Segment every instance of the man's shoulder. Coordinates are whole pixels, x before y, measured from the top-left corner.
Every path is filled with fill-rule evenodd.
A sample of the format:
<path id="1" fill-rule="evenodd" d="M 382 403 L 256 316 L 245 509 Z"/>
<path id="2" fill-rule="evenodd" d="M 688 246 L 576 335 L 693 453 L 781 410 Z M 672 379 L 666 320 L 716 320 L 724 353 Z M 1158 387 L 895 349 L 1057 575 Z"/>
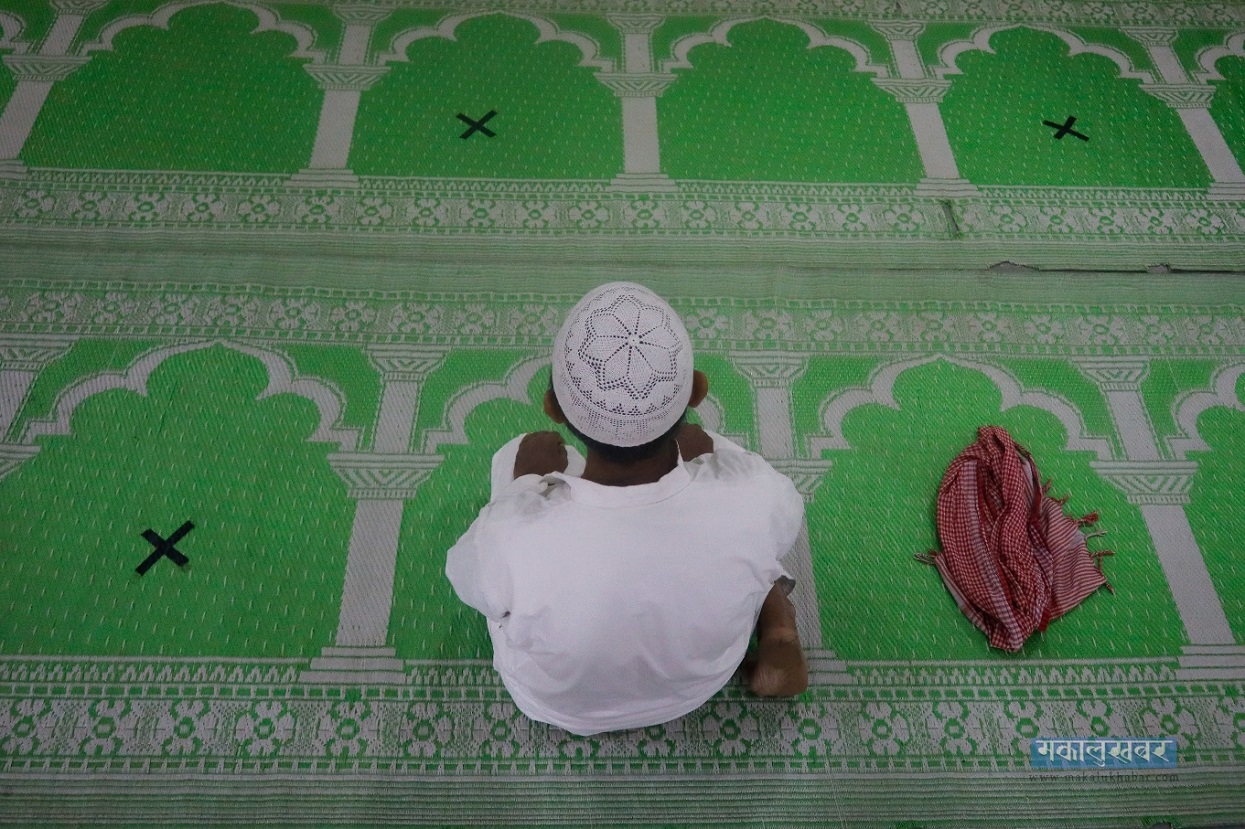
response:
<path id="1" fill-rule="evenodd" d="M 751 498 L 755 498 L 757 506 L 767 505 L 785 513 L 794 510 L 802 510 L 803 501 L 791 479 L 776 469 L 762 456 L 727 441 L 721 448 L 688 464 L 695 485 L 711 488 L 746 490 Z"/>
<path id="2" fill-rule="evenodd" d="M 730 446 L 702 456 L 687 465 L 694 479 L 700 477 L 710 480 L 737 480 L 751 478 L 762 478 L 783 477 L 765 458 L 760 455 L 731 444 Z"/>
<path id="3" fill-rule="evenodd" d="M 547 511 L 558 503 L 566 500 L 566 482 L 553 475 L 544 476 L 528 475 L 514 480 L 510 485 L 499 492 L 480 512 L 479 518 L 487 522 L 522 522 Z"/>

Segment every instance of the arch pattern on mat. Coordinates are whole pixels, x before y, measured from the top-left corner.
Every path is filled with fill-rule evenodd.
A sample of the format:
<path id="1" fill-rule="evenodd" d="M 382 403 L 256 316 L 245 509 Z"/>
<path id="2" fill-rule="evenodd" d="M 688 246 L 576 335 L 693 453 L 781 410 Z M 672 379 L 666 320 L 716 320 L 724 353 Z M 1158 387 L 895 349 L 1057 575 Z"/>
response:
<path id="1" fill-rule="evenodd" d="M 542 356 L 535 356 L 523 360 L 511 367 L 501 381 L 475 384 L 458 391 L 447 401 L 441 427 L 426 431 L 423 440 L 423 453 L 435 454 L 443 444 L 467 444 L 466 419 L 479 405 L 495 400 L 510 400 L 521 403 L 530 403 L 528 389 L 537 372 L 549 365 L 550 358 Z M 696 410 L 705 428 L 718 432 L 728 439 L 745 447 L 750 443 L 747 435 L 723 432 L 726 421 L 724 408 L 719 400 L 710 393 Z"/>
<path id="2" fill-rule="evenodd" d="M 549 356 L 534 356 L 522 359 L 509 369 L 501 381 L 472 384 L 454 393 L 446 403 L 440 428 L 426 430 L 423 439 L 423 453 L 435 454 L 443 444 L 465 444 L 469 441 L 466 432 L 466 419 L 480 405 L 495 400 L 510 400 L 521 403 L 530 404 L 528 389 L 537 372 L 550 364 Z"/>
<path id="3" fill-rule="evenodd" d="M 671 48 L 672 58 L 661 61 L 661 71 L 666 74 L 676 69 L 694 69 L 690 56 L 691 50 L 700 45 L 713 43 L 730 48 L 729 33 L 735 26 L 763 20 L 768 20 L 800 29 L 810 38 L 809 49 L 829 46 L 843 49 L 854 57 L 856 65 L 854 71 L 869 73 L 879 78 L 887 78 L 891 73 L 885 64 L 872 62 L 867 47 L 852 39 L 828 34 L 820 28 L 808 22 L 784 17 L 761 16 L 734 17 L 720 22 L 705 33 L 698 33 L 684 36 L 676 41 Z"/>
<path id="4" fill-rule="evenodd" d="M 381 66 L 391 62 L 410 62 L 406 51 L 414 41 L 429 38 L 439 38 L 456 42 L 456 30 L 463 23 L 473 19 L 498 14 L 526 21 L 534 25 L 539 33 L 534 45 L 556 41 L 565 42 L 578 47 L 582 56 L 579 66 L 588 67 L 607 72 L 613 71 L 615 67 L 614 61 L 601 56 L 601 46 L 593 38 L 579 33 L 563 31 L 555 22 L 539 16 L 513 12 L 497 12 L 487 11 L 451 15 L 444 18 L 434 27 L 421 27 L 405 30 L 395 35 L 391 41 L 388 50 L 377 56 L 376 63 Z"/>
<path id="5" fill-rule="evenodd" d="M 956 366 L 980 372 L 990 379 L 1002 395 L 1001 411 L 1018 406 L 1030 406 L 1044 410 L 1055 416 L 1063 426 L 1068 437 L 1066 446 L 1068 450 L 1094 452 L 1098 460 L 1111 460 L 1113 455 L 1111 443 L 1106 438 L 1089 435 L 1081 412 L 1063 397 L 1052 392 L 1026 390 L 1009 371 L 992 363 L 947 355 L 929 355 L 884 364 L 874 369 L 866 386 L 853 387 L 835 392 L 823 401 L 819 408 L 819 419 L 825 431 L 820 435 L 812 435 L 807 438 L 808 453 L 813 457 L 820 457 L 822 451 L 828 449 L 842 450 L 852 448 L 843 433 L 843 421 L 848 413 L 861 406 L 874 404 L 897 410 L 901 409 L 894 396 L 894 385 L 900 375 L 909 370 L 941 360 Z"/>
<path id="6" fill-rule="evenodd" d="M 989 44 L 990 39 L 999 32 L 1022 28 L 1051 34 L 1060 38 L 1070 49 L 1070 58 L 1082 54 L 1095 54 L 1111 60 L 1120 70 L 1120 77 L 1132 79 L 1147 83 L 1154 83 L 1153 74 L 1149 71 L 1137 69 L 1127 55 L 1108 45 L 1087 42 L 1072 32 L 1054 26 L 1032 23 L 991 24 L 978 29 L 970 39 L 951 41 L 938 49 L 939 66 L 933 67 L 933 73 L 940 79 L 944 79 L 949 75 L 963 74 L 957 64 L 958 58 L 967 52 L 982 51 L 991 54 L 997 54 Z"/>
<path id="7" fill-rule="evenodd" d="M 737 433 L 729 433 L 725 431 L 726 420 L 725 409 L 721 402 L 711 391 L 695 410 L 704 428 L 718 433 L 727 439 L 747 449 L 751 448 L 752 441 L 750 435 Z"/>
<path id="8" fill-rule="evenodd" d="M 7 11 L 0 11 L 0 49 L 11 49 L 14 53 L 23 54 L 28 51 L 30 43 L 18 40 L 25 28 L 25 21 L 17 15 Z"/>
<path id="9" fill-rule="evenodd" d="M 326 63 L 326 51 L 312 48 L 316 38 L 316 32 L 308 26 L 297 22 L 281 20 L 280 15 L 264 6 L 240 0 L 178 0 L 161 7 L 149 15 L 127 15 L 105 26 L 96 40 L 84 45 L 79 54 L 86 55 L 96 51 L 114 51 L 114 38 L 122 31 L 141 26 L 148 26 L 168 30 L 171 18 L 180 11 L 197 6 L 223 4 L 250 11 L 257 16 L 259 23 L 253 34 L 271 31 L 277 31 L 292 35 L 298 46 L 288 57 L 311 59 L 311 63 L 320 64 Z"/>
<path id="10" fill-rule="evenodd" d="M 144 397 L 148 396 L 147 384 L 152 373 L 169 358 L 218 346 L 255 358 L 265 366 L 269 381 L 267 387 L 257 396 L 257 400 L 284 393 L 293 394 L 313 402 L 320 414 L 316 430 L 306 439 L 311 442 L 336 443 L 340 451 L 355 451 L 360 434 L 357 429 L 342 426 L 339 421 L 344 408 L 344 396 L 333 384 L 320 378 L 300 376 L 289 358 L 278 352 L 254 345 L 222 340 L 201 340 L 156 348 L 141 355 L 123 372 L 102 372 L 79 380 L 62 391 L 57 398 L 51 416 L 29 422 L 23 430 L 20 443 L 32 444 L 36 438 L 46 435 L 70 435 L 73 414 L 82 403 L 99 393 L 115 389 L 125 389 Z"/>
<path id="11" fill-rule="evenodd" d="M 1236 388 L 1241 376 L 1245 374 L 1245 362 L 1231 362 L 1219 368 L 1212 377 L 1209 390 L 1188 392 L 1180 396 L 1172 405 L 1173 419 L 1181 433 L 1166 439 L 1166 443 L 1171 454 L 1178 460 L 1186 460 L 1190 451 L 1208 451 L 1212 448 L 1202 439 L 1197 427 L 1199 416 L 1210 408 L 1221 406 L 1239 412 L 1245 412 L 1245 403 L 1237 397 Z"/>
<path id="12" fill-rule="evenodd" d="M 1232 33 L 1225 37 L 1223 45 L 1204 48 L 1198 52 L 1195 59 L 1197 64 L 1202 70 L 1195 75 L 1196 80 L 1201 83 L 1226 80 L 1215 66 L 1221 58 L 1232 56 L 1245 59 L 1245 32 Z"/>

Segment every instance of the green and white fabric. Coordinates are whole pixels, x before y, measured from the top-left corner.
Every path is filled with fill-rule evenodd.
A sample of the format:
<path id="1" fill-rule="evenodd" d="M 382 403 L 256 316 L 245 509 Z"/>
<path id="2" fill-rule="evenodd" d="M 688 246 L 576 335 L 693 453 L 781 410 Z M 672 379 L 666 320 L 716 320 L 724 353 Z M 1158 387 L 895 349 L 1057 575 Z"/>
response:
<path id="1" fill-rule="evenodd" d="M 532 0 L 528 2 L 0 0 L 0 823 L 45 824 L 924 826 L 1226 824 L 1245 816 L 1245 513 L 1237 508 L 1245 459 L 1245 8 L 1233 3 L 1058 0 L 706 0 Z M 485 622 L 455 598 L 444 576 L 445 554 L 487 499 L 491 453 L 519 432 L 549 427 L 540 407 L 558 324 L 588 288 L 612 280 L 640 281 L 671 301 L 712 384 L 699 419 L 792 477 L 805 499 L 807 522 L 791 562 L 813 687 L 796 701 L 761 701 L 732 685 L 689 716 L 660 727 L 582 739 L 521 717 L 490 667 Z M 935 546 L 934 494 L 946 465 L 986 423 L 1002 426 L 1038 458 L 1072 513 L 1100 512 L 1113 595 L 1100 591 L 1013 655 L 991 650 L 916 554 Z M 1174 737 L 1179 766 L 1163 773 L 1037 772 L 1029 764 L 1032 737 Z M 149 530 L 166 539 L 186 523 L 184 569 L 162 557 L 141 577 Z"/>

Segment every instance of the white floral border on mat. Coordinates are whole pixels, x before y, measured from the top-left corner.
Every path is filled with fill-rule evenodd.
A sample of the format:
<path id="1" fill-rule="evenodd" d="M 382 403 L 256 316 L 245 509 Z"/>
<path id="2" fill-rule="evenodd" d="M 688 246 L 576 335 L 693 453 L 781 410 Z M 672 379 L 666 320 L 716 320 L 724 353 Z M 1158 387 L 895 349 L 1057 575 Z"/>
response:
<path id="1" fill-rule="evenodd" d="M 9 688 L 0 702 L 0 771 L 151 771 L 220 769 L 246 773 L 287 767 L 290 760 L 315 761 L 305 772 L 380 769 L 419 773 L 452 771 L 465 761 L 492 773 L 534 774 L 588 769 L 637 773 L 762 767 L 769 771 L 811 772 L 838 769 L 951 771 L 984 762 L 991 769 L 1028 769 L 1030 738 L 1061 735 L 1174 737 L 1183 764 L 1245 762 L 1245 701 L 1238 686 L 1187 687 L 1164 685 L 1058 688 L 908 690 L 844 689 L 814 693 L 798 701 L 763 701 L 726 691 L 687 717 L 659 726 L 584 739 L 523 717 L 499 689 L 436 690 L 394 698 L 388 691 L 342 693 L 342 689 L 175 686 L 118 686 L 107 688 Z"/>
<path id="2" fill-rule="evenodd" d="M 98 173 L 49 175 L 46 180 L 0 184 L 0 227 L 103 229 L 224 230 L 257 233 L 341 233 L 357 235 L 494 235 L 541 238 L 567 235 L 658 238 L 831 239 L 949 240 L 954 236 L 970 240 L 1128 242 L 1176 246 L 1245 239 L 1245 204 L 1207 200 L 1197 190 L 982 188 L 980 196 L 955 201 L 955 229 L 950 228 L 941 203 L 902 187 L 771 185 L 685 183 L 679 193 L 616 194 L 593 182 L 375 181 L 355 190 L 312 191 L 283 189 L 273 177 Z"/>
<path id="3" fill-rule="evenodd" d="M 160 285 L 141 287 L 119 283 L 45 283 L 18 280 L 0 294 L 0 333 L 167 338 L 223 337 L 352 344 L 392 342 L 461 346 L 548 346 L 572 298 L 534 295 L 373 293 L 315 289 L 233 288 L 205 285 Z M 977 302 L 674 300 L 697 346 L 703 352 L 775 348 L 813 352 L 885 352 L 921 349 L 1040 355 L 1114 354 L 1235 355 L 1245 346 L 1245 318 L 1238 307 L 1100 305 L 1083 307 L 1061 304 Z"/>

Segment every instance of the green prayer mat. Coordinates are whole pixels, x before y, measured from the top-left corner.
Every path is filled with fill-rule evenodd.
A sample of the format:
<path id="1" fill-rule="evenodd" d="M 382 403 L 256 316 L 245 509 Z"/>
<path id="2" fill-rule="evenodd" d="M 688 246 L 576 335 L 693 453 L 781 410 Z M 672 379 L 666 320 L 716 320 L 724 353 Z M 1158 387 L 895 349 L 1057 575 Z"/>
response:
<path id="1" fill-rule="evenodd" d="M 528 2 L 0 0 L 0 824 L 41 825 L 1064 827 L 1218 826 L 1245 819 L 1245 513 L 1238 508 L 1245 459 L 1245 7 L 1233 3 L 1052 0 L 532 0 Z M 540 411 L 553 337 L 565 313 L 587 288 L 614 278 L 644 282 L 683 316 L 712 389 L 694 419 L 767 457 L 805 496 L 807 529 L 788 559 L 812 686 L 795 700 L 760 700 L 733 683 L 688 717 L 646 729 L 582 738 L 520 716 L 493 670 L 484 619 L 457 600 L 444 576 L 445 553 L 487 500 L 491 453 L 519 432 L 552 427 Z M 1071 514 L 1099 513 L 1110 584 L 1013 654 L 991 650 L 919 554 L 937 546 L 933 500 L 945 467 L 987 423 L 1005 427 L 1030 452 Z M 1175 768 L 1036 768 L 1034 740 L 1174 740 Z"/>

